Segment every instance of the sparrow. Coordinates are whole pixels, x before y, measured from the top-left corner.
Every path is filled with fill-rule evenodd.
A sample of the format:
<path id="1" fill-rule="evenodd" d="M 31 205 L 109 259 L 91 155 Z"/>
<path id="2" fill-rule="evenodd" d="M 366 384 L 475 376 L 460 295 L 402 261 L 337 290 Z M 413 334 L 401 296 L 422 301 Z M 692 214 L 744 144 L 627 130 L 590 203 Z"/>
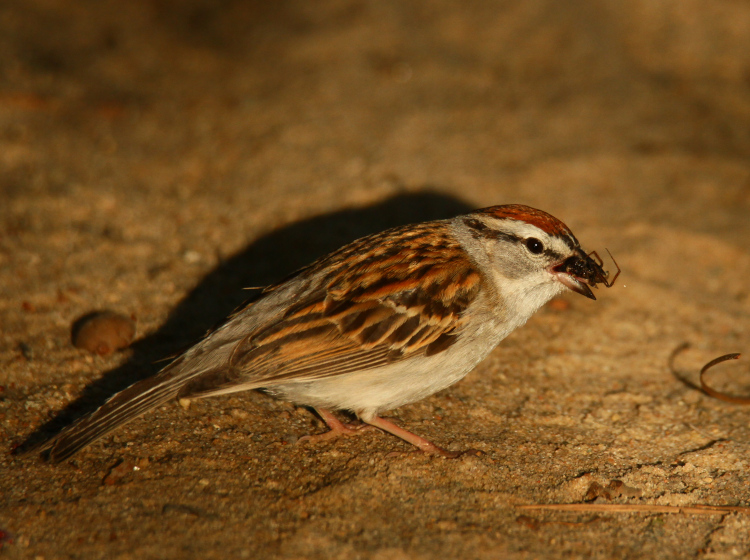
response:
<path id="1" fill-rule="evenodd" d="M 328 433 L 302 438 L 314 441 L 357 431 L 357 427 L 343 423 L 331 411 L 350 411 L 366 424 L 392 434 L 430 454 L 453 457 L 461 453 L 444 449 L 380 416 L 384 412 L 423 399 L 460 381 L 509 334 L 522 325 L 544 304 L 566 289 L 595 300 L 591 287 L 612 285 L 620 270 L 611 281 L 596 253 L 586 254 L 569 228 L 550 214 L 524 205 L 503 205 L 480 209 L 458 217 L 397 227 L 356 240 L 302 268 L 285 279 L 267 287 L 154 376 L 137 382 L 28 453 L 47 451 L 50 462 L 62 462 L 112 430 L 170 400 L 199 398 L 257 389 L 296 404 L 313 408 L 331 429 Z"/>

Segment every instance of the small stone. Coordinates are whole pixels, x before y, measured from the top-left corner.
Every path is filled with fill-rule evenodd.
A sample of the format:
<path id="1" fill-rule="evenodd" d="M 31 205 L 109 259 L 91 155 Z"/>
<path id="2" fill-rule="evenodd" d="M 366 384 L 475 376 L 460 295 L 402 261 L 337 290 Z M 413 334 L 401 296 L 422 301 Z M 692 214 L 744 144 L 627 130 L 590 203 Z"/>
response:
<path id="1" fill-rule="evenodd" d="M 565 311 L 569 310 L 571 306 L 570 302 L 564 299 L 558 298 L 554 298 L 556 299 L 551 300 L 549 304 L 550 308 L 556 311 Z"/>
<path id="2" fill-rule="evenodd" d="M 72 326 L 72 342 L 74 346 L 99 355 L 106 355 L 129 346 L 134 337 L 136 329 L 135 318 L 126 316 L 112 311 L 105 310 L 91 312 L 77 319 Z"/>
<path id="3" fill-rule="evenodd" d="M 133 461 L 124 460 L 117 463 L 112 467 L 110 469 L 101 482 L 105 485 L 110 486 L 118 484 L 129 474 L 133 472 L 135 465 Z"/>
<path id="4" fill-rule="evenodd" d="M 33 349 L 29 345 L 24 342 L 18 342 L 17 348 L 24 360 L 28 362 L 32 361 L 34 354 Z"/>

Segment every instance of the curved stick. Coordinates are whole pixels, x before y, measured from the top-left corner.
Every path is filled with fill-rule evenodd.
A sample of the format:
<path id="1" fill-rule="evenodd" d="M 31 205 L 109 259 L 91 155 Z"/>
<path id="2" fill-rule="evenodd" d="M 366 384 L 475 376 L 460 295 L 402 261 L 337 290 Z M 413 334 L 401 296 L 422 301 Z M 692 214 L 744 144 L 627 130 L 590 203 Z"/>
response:
<path id="1" fill-rule="evenodd" d="M 723 362 L 734 359 L 738 359 L 741 355 L 740 353 L 731 353 L 719 357 L 709 362 L 701 368 L 700 377 L 701 389 L 708 395 L 723 401 L 737 404 L 750 405 L 750 397 L 739 397 L 720 392 L 707 385 L 704 379 L 704 376 L 707 371 L 713 367 Z"/>

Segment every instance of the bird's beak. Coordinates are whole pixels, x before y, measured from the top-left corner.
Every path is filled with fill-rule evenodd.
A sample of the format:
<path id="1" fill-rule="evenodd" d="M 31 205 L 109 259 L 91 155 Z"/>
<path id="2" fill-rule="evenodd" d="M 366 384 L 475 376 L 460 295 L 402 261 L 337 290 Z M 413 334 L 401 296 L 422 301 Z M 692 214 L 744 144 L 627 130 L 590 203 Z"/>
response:
<path id="1" fill-rule="evenodd" d="M 590 287 L 602 282 L 606 283 L 607 274 L 602 269 L 600 265 L 591 259 L 592 258 L 579 249 L 576 254 L 569 257 L 562 262 L 552 266 L 549 270 L 552 275 L 560 282 L 569 289 L 590 299 L 597 300 Z"/>
<path id="2" fill-rule="evenodd" d="M 561 282 L 566 287 L 575 292 L 593 300 L 597 300 L 588 284 L 566 272 L 557 270 L 553 272 L 557 280 Z"/>

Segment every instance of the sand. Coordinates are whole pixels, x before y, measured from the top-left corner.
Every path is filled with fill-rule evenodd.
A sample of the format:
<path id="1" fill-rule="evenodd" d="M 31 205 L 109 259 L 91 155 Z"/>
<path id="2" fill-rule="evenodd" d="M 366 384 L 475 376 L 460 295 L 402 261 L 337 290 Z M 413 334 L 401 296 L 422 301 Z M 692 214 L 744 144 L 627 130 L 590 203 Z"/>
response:
<path id="1" fill-rule="evenodd" d="M 318 2 L 9 0 L 0 5 L 0 433 L 0 530 L 7 534 L 0 556 L 11 558 L 319 558 L 324 559 L 539 558 L 733 558 L 750 556 L 750 515 L 744 511 L 695 513 L 680 506 L 749 505 L 750 409 L 711 398 L 696 389 L 698 369 L 716 355 L 750 351 L 750 8 L 732 0 L 457 2 Z M 389 412 L 396 422 L 451 449 L 477 448 L 483 454 L 450 460 L 422 455 L 394 437 L 376 431 L 327 443 L 297 443 L 300 437 L 326 429 L 312 412 L 255 392 L 163 407 L 118 430 L 60 466 L 11 456 L 10 449 L 56 430 L 129 383 L 158 371 L 159 360 L 188 345 L 248 296 L 245 287 L 262 286 L 356 237 L 397 224 L 440 218 L 503 202 L 542 207 L 568 224 L 588 251 L 610 249 L 623 271 L 615 287 L 598 289 L 596 302 L 569 293 L 545 307 L 460 383 L 423 401 Z M 71 346 L 71 324 L 86 313 L 104 308 L 137 318 L 136 342 L 125 351 L 99 356 Z M 750 395 L 749 357 L 719 366 L 708 375 L 714 386 L 736 395 Z M 520 509 L 529 504 L 676 506 L 665 511 L 553 511 Z M 670 354 L 684 342 L 690 345 L 669 367 Z"/>

